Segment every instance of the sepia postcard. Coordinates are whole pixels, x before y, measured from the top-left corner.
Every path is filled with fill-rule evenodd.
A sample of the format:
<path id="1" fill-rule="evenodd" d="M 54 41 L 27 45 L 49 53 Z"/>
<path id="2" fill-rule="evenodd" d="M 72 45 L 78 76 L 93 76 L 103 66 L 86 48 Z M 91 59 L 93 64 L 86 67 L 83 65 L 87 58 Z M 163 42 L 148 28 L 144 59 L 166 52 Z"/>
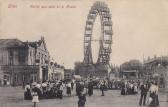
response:
<path id="1" fill-rule="evenodd" d="M 0 3 L 0 107 L 168 107 L 168 0 L 1 0 Z"/>

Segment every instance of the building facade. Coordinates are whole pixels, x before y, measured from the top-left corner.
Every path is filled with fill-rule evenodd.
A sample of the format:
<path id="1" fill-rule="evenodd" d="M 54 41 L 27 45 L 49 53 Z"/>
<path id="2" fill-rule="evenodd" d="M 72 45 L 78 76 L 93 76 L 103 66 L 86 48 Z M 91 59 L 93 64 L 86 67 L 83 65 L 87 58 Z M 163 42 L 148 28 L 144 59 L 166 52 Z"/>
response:
<path id="1" fill-rule="evenodd" d="M 51 62 L 50 61 L 49 69 L 48 78 L 49 76 L 49 81 L 63 80 L 64 78 L 64 66 L 58 65 L 57 63 Z"/>
<path id="2" fill-rule="evenodd" d="M 50 57 L 49 52 L 47 49 L 46 44 L 44 38 L 45 37 L 40 37 L 42 38 L 38 41 L 32 42 L 27 42 L 29 45 L 35 49 L 35 55 L 34 53 L 35 61 L 34 59 L 35 65 L 39 67 L 39 71 L 37 75 L 38 75 L 37 80 L 41 82 L 49 79 L 48 76 Z"/>
<path id="3" fill-rule="evenodd" d="M 78 62 L 76 63 L 75 64 L 75 69 L 74 67 L 75 73 L 75 75 L 79 75 L 84 78 L 93 77 L 104 78 L 108 78 L 108 76 L 111 71 L 111 69 L 109 65 L 99 64 L 94 64 L 96 65 L 92 64 L 90 65 Z"/>
<path id="4" fill-rule="evenodd" d="M 6 85 L 8 84 L 13 85 L 22 85 L 28 82 L 38 81 L 42 81 L 43 80 L 48 79 L 48 70 L 49 54 L 48 50 L 47 50 L 45 42 L 43 37 L 42 36 L 41 40 L 34 42 L 23 42 L 17 39 L 0 39 L 0 83 Z"/>
<path id="5" fill-rule="evenodd" d="M 146 73 L 145 77 L 147 80 L 152 81 L 159 82 L 157 83 L 161 86 L 159 87 L 165 87 L 165 85 L 167 80 L 168 74 L 167 76 L 168 68 L 168 56 L 164 56 L 160 57 L 148 58 L 148 59 L 144 61 L 144 65 L 145 75 Z"/>

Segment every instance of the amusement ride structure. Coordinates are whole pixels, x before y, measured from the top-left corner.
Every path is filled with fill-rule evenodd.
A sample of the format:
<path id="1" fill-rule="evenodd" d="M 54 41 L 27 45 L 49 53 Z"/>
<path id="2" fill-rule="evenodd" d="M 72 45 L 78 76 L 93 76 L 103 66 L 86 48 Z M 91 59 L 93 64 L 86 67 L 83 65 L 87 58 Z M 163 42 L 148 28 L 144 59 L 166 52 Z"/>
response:
<path id="1" fill-rule="evenodd" d="M 95 2 L 93 6 L 92 6 L 90 11 L 89 12 L 87 19 L 85 28 L 84 43 L 84 63 L 89 64 L 93 64 L 92 53 L 91 45 L 92 41 L 99 41 L 100 45 L 98 58 L 96 63 L 99 64 L 109 64 L 110 58 L 111 49 L 112 39 L 112 24 L 110 11 L 106 4 L 103 2 Z M 100 40 L 92 40 L 92 33 L 95 20 L 98 15 L 100 16 L 101 22 L 101 36 Z"/>
<path id="2" fill-rule="evenodd" d="M 103 2 L 100 2 L 98 1 L 94 3 L 89 12 L 86 23 L 84 37 L 84 59 L 82 64 L 83 64 L 82 66 L 78 67 L 77 74 L 78 74 L 85 77 L 89 75 L 101 77 L 107 76 L 108 75 L 108 71 L 110 58 L 111 49 L 112 39 L 112 24 L 110 11 L 107 5 Z M 96 40 L 93 40 L 92 38 L 92 34 L 95 20 L 99 15 L 101 22 L 101 35 L 100 39 Z M 98 41 L 99 43 L 99 51 L 97 60 L 95 63 L 93 62 L 92 51 L 92 45 L 91 45 L 93 41 Z"/>

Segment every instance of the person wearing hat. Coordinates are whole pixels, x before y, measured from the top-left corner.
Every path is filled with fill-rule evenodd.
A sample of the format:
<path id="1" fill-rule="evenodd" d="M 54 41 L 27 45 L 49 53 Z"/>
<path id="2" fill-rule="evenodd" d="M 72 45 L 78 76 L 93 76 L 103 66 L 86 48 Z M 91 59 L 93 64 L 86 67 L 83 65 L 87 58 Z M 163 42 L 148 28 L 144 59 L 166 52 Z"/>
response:
<path id="1" fill-rule="evenodd" d="M 85 89 L 83 89 L 78 96 L 78 107 L 85 107 L 86 99 L 86 94 L 84 90 Z"/>
<path id="2" fill-rule="evenodd" d="M 76 85 L 76 95 L 79 96 L 81 92 L 84 88 L 84 84 L 81 80 L 81 82 L 77 82 Z"/>
<path id="3" fill-rule="evenodd" d="M 143 83 L 140 87 L 141 93 L 141 95 L 139 103 L 140 107 L 142 104 L 142 100 L 143 102 L 143 106 L 147 105 L 146 104 L 146 98 L 148 90 L 147 86 L 144 81 Z"/>
<path id="4" fill-rule="evenodd" d="M 32 98 L 30 87 L 30 84 L 28 82 L 25 87 L 24 98 L 26 100 L 31 100 Z"/>
<path id="5" fill-rule="evenodd" d="M 33 83 L 32 86 L 33 84 L 32 91 L 37 93 L 39 98 L 41 99 L 43 95 L 42 94 L 42 93 L 37 84 L 38 83 Z"/>
<path id="6" fill-rule="evenodd" d="M 106 81 L 101 80 L 103 81 L 100 81 L 100 89 L 102 93 L 101 96 L 104 96 L 105 82 Z"/>
<path id="7" fill-rule="evenodd" d="M 151 85 L 149 89 L 150 94 L 150 98 L 152 98 L 152 100 L 149 105 L 149 107 L 155 107 L 159 106 L 158 93 L 158 88 L 157 83 L 151 82 Z"/>
<path id="8" fill-rule="evenodd" d="M 126 83 L 123 81 L 122 80 L 121 87 L 121 95 L 126 95 Z"/>
<path id="9" fill-rule="evenodd" d="M 93 95 L 93 84 L 91 80 L 88 84 L 88 94 L 89 96 Z"/>
<path id="10" fill-rule="evenodd" d="M 73 92 L 74 86 L 74 81 L 72 79 L 71 84 L 71 89 Z"/>
<path id="11" fill-rule="evenodd" d="M 57 94 L 58 98 L 62 99 L 63 97 L 63 87 L 62 82 L 59 82 L 58 87 L 58 93 Z"/>
<path id="12" fill-rule="evenodd" d="M 69 81 L 66 86 L 67 94 L 69 96 L 71 96 L 71 83 Z"/>
<path id="13" fill-rule="evenodd" d="M 42 86 L 43 97 L 44 96 L 46 96 L 47 86 L 47 82 L 44 81 L 41 86 Z"/>

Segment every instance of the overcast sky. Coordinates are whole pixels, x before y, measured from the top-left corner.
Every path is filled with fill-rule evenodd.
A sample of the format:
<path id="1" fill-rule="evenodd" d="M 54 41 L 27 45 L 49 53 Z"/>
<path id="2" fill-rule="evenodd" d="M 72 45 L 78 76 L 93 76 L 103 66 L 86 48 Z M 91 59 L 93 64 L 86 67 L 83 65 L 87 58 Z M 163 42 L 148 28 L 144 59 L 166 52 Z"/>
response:
<path id="1" fill-rule="evenodd" d="M 73 68 L 74 62 L 79 61 L 83 61 L 83 46 L 84 30 L 87 17 L 89 10 L 93 4 L 95 0 L 75 0 L 71 1 L 63 0 L 65 1 L 55 0 L 48 1 L 28 0 L 22 0 L 22 2 L 17 1 L 13 0 L 9 1 L 5 0 L 5 2 L 1 2 L 0 7 L 0 38 L 17 38 L 23 41 L 32 41 L 39 40 L 40 36 L 44 36 L 46 41 L 47 47 L 49 51 L 51 56 L 60 64 L 64 64 L 66 68 Z M 142 61 L 143 57 L 158 55 L 156 56 L 164 55 L 168 55 L 168 0 L 104 0 L 110 9 L 112 16 L 113 28 L 113 39 L 111 59 L 111 63 L 119 65 L 120 64 L 131 59 L 138 59 Z M 30 8 L 31 5 L 47 6 L 51 5 L 58 6 L 64 6 L 64 8 Z M 94 29 L 93 35 L 97 34 L 101 31 L 95 30 L 100 28 L 99 20 L 97 20 L 95 24 Z M 9 4 L 17 5 L 17 8 L 8 8 Z M 66 5 L 70 5 L 75 8 L 65 8 Z"/>

